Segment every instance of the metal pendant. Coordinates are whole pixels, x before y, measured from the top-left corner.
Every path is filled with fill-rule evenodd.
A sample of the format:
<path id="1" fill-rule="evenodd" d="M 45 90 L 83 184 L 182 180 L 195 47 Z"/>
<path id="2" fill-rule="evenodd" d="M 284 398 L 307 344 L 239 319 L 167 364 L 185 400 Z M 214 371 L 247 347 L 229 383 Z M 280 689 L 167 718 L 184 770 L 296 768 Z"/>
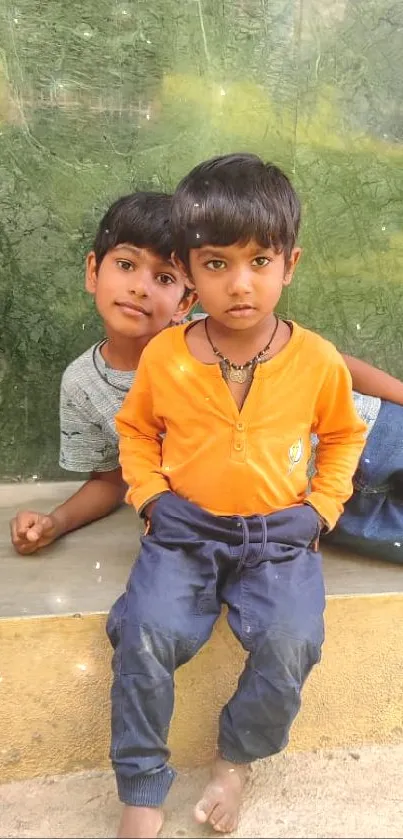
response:
<path id="1" fill-rule="evenodd" d="M 231 382 L 236 383 L 243 384 L 247 381 L 248 375 L 248 370 L 245 368 L 235 368 L 229 365 L 228 377 Z"/>

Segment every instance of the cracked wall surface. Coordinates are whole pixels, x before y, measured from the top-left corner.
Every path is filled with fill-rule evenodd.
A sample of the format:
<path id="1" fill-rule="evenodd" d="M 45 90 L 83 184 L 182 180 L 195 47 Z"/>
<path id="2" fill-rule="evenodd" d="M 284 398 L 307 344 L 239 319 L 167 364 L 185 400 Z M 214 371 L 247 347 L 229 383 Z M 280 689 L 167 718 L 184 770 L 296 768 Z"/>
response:
<path id="1" fill-rule="evenodd" d="M 281 311 L 335 341 L 339 348 L 373 362 L 398 375 L 403 375 L 401 314 L 403 246 L 402 217 L 403 170 L 401 84 L 401 56 L 403 52 L 403 5 L 391 0 L 200 0 L 91 0 L 87 2 L 52 0 L 0 0 L 0 449 L 0 478 L 58 478 L 58 390 L 62 368 L 102 334 L 90 299 L 83 290 L 83 261 L 101 214 L 118 195 L 137 188 L 171 189 L 186 171 L 204 157 L 236 150 L 252 150 L 286 168 L 300 192 L 304 207 L 301 241 L 305 252 L 293 284 L 282 300 Z"/>

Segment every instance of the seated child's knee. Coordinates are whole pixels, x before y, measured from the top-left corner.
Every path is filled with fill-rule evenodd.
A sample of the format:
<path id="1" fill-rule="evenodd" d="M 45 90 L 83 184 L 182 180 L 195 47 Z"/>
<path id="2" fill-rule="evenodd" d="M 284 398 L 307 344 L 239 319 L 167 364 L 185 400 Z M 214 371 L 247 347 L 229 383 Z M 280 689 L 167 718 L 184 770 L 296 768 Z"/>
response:
<path id="1" fill-rule="evenodd" d="M 106 632 L 111 644 L 114 649 L 118 646 L 120 638 L 120 630 L 122 615 L 124 611 L 126 594 L 122 594 L 112 607 L 108 616 L 106 624 Z"/>
<path id="2" fill-rule="evenodd" d="M 403 470 L 397 470 L 392 474 L 390 478 L 391 490 L 393 496 L 397 499 L 403 501 Z"/>
<path id="3" fill-rule="evenodd" d="M 321 655 L 321 648 L 323 641 L 323 632 L 300 634 L 290 633 L 268 629 L 260 638 L 254 656 L 254 666 L 258 669 L 274 669 L 282 679 L 290 677 L 300 682 L 304 680 L 306 676 L 314 665 L 319 662 Z"/>
<path id="4" fill-rule="evenodd" d="M 129 675 L 135 673 L 151 676 L 160 679 L 163 673 L 171 673 L 178 667 L 191 659 L 199 647 L 198 638 L 184 627 L 180 630 L 170 620 L 169 610 L 160 610 L 160 614 L 153 618 L 149 616 L 139 615 L 137 620 L 135 615 L 126 613 L 115 632 L 119 637 L 119 643 L 121 659 L 121 671 L 123 675 Z"/>

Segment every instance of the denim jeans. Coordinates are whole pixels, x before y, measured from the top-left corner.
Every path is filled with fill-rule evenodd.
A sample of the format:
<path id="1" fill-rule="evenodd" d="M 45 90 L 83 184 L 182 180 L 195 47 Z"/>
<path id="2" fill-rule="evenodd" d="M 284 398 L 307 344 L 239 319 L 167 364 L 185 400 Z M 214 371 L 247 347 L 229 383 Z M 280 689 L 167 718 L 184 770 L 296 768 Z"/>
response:
<path id="1" fill-rule="evenodd" d="M 228 621 L 232 631 L 249 655 L 236 691 L 220 714 L 218 751 L 224 759 L 241 764 L 276 753 L 287 744 L 290 727 L 300 707 L 302 685 L 320 656 L 324 633 L 323 614 L 325 604 L 321 556 L 312 548 L 320 529 L 319 518 L 313 509 L 305 504 L 266 516 L 216 517 L 167 491 L 158 499 L 153 510 L 151 532 L 143 538 L 139 558 L 133 567 L 126 591 L 111 609 L 107 629 L 113 647 L 112 734 L 111 756 L 121 800 L 129 805 L 158 806 L 163 802 L 175 775 L 170 767 L 167 740 L 174 701 L 174 670 L 189 661 L 209 638 L 224 602 L 228 608 Z"/>
<path id="2" fill-rule="evenodd" d="M 403 564 L 403 407 L 383 400 L 376 423 L 369 435 L 354 478 L 354 492 L 350 500 L 346 503 L 344 511 L 335 529 L 325 537 L 324 541 L 350 549 L 367 556 Z"/>

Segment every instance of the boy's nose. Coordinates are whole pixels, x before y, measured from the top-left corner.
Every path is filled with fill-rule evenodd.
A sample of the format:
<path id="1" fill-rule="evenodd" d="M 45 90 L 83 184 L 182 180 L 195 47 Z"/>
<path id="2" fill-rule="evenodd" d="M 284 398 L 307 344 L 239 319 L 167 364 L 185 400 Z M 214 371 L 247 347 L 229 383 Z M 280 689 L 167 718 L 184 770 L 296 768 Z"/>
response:
<path id="1" fill-rule="evenodd" d="M 248 294 L 251 290 L 251 273 L 247 268 L 245 269 L 234 272 L 234 275 L 230 278 L 229 285 L 229 293 L 232 295 Z"/>
<path id="2" fill-rule="evenodd" d="M 148 271 L 139 271 L 130 272 L 129 289 L 130 293 L 137 296 L 142 297 L 149 296 L 152 278 Z"/>

